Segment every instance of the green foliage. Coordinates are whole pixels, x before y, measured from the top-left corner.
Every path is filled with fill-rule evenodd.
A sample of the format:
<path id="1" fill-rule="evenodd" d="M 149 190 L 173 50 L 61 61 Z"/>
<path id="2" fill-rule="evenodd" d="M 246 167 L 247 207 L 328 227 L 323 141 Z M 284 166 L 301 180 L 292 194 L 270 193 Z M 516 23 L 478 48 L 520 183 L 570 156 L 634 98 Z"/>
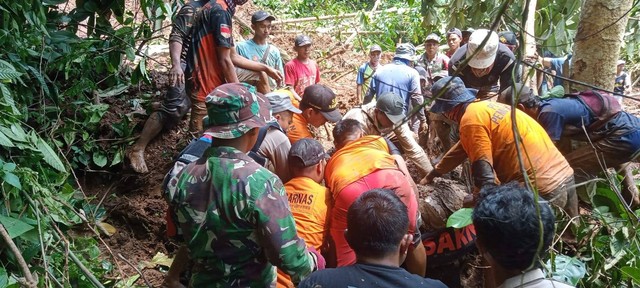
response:
<path id="1" fill-rule="evenodd" d="M 142 23 L 134 21 L 134 11 L 124 11 L 124 0 L 95 0 L 73 1 L 79 6 L 68 13 L 61 11 L 56 5 L 66 6 L 65 0 L 17 0 L 0 2 L 0 90 L 0 196 L 4 205 L 0 205 L 0 223 L 5 226 L 24 259 L 38 276 L 39 286 L 92 287 L 91 277 L 99 278 L 113 272 L 113 266 L 101 253 L 96 239 L 82 232 L 89 226 L 94 230 L 106 216 L 104 208 L 92 206 L 70 178 L 70 169 L 88 167 L 109 167 L 121 163 L 125 146 L 133 140 L 131 123 L 126 116 L 103 124 L 103 117 L 109 108 L 108 104 L 101 104 L 100 100 L 121 95 L 135 83 L 150 81 L 142 51 L 137 51 L 140 42 L 151 38 L 160 27 L 158 23 L 171 16 L 176 7 L 159 0 L 140 1 L 144 16 Z M 0 287 L 19 287 L 16 279 L 23 276 L 15 256 L 5 245 L 0 245 Z M 115 130 L 108 136 L 114 139 L 99 139 L 102 125 Z M 90 273 L 83 272 L 69 255 L 76 255 Z M 111 281 L 112 286 L 123 282 Z"/>
<path id="2" fill-rule="evenodd" d="M 640 240 L 638 216 L 640 211 L 633 212 L 629 210 L 615 191 L 620 191 L 620 182 L 613 178 L 612 183 L 598 182 L 590 193 L 590 197 L 593 205 L 592 215 L 584 215 L 577 229 L 577 239 L 584 239 L 578 250 L 578 259 L 586 264 L 587 276 L 580 281 L 579 285 L 585 287 L 608 287 L 635 286 L 640 285 L 638 270 L 640 272 Z"/>
<path id="3" fill-rule="evenodd" d="M 472 219 L 473 209 L 471 208 L 462 208 L 457 211 L 454 212 L 448 219 L 445 227 L 462 228 L 471 224 L 472 224 Z"/>

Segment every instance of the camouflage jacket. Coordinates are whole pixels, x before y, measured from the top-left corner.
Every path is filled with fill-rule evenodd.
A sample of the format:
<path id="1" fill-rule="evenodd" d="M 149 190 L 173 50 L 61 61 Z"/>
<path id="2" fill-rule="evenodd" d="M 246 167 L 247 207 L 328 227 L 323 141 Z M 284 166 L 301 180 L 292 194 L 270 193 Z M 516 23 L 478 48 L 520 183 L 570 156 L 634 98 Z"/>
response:
<path id="1" fill-rule="evenodd" d="M 261 166 L 239 150 L 229 147 L 212 147 L 207 150 L 204 157 L 190 164 L 168 182 L 169 193 L 173 194 L 172 204 L 179 223 L 182 227 L 190 254 L 191 259 L 195 262 L 190 287 L 275 287 L 276 274 L 272 264 L 277 266 L 291 276 L 296 283 L 311 272 L 315 265 L 306 248 L 305 242 L 297 236 L 294 219 L 291 214 L 282 182 L 271 172 Z"/>

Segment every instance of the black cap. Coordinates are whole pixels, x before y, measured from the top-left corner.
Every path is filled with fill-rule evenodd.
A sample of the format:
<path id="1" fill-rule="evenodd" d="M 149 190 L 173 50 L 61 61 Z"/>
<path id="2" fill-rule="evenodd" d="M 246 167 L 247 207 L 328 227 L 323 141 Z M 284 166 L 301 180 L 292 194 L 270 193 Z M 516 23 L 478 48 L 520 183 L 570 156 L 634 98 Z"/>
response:
<path id="1" fill-rule="evenodd" d="M 275 20 L 276 18 L 267 12 L 262 10 L 261 10 L 254 12 L 251 18 L 251 24 L 263 21 L 268 19 L 269 20 Z"/>
<path id="2" fill-rule="evenodd" d="M 297 35 L 295 39 L 295 46 L 298 47 L 304 46 L 312 44 L 312 42 L 310 38 L 306 35 Z"/>
<path id="3" fill-rule="evenodd" d="M 307 109 L 303 107 L 310 107 L 320 111 L 327 121 L 334 123 L 338 122 L 342 117 L 338 108 L 336 96 L 334 92 L 327 86 L 320 84 L 314 84 L 305 88 L 300 104 L 302 110 Z"/>
<path id="4" fill-rule="evenodd" d="M 502 44 L 514 46 L 518 45 L 518 43 L 517 38 L 515 33 L 511 31 L 503 31 L 498 34 L 499 38 L 499 40 Z"/>
<path id="5" fill-rule="evenodd" d="M 302 166 L 307 167 L 318 164 L 321 160 L 329 158 L 329 156 L 324 150 L 323 146 L 317 140 L 309 138 L 303 138 L 294 143 L 291 147 L 289 151 L 288 157 L 290 166 L 294 167 L 298 165 L 291 165 L 295 161 L 302 164 Z"/>

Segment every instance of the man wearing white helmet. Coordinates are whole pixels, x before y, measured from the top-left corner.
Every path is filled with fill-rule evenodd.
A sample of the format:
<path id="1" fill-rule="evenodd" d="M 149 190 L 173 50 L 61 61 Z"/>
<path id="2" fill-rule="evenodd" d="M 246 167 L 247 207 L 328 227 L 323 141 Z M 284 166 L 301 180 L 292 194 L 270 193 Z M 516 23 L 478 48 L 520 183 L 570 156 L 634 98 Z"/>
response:
<path id="1" fill-rule="evenodd" d="M 515 65 L 515 57 L 508 47 L 500 42 L 497 33 L 486 29 L 478 29 L 472 33 L 467 44 L 458 49 L 451 58 L 449 68 L 449 75 L 460 77 L 467 88 L 478 89 L 477 99 L 486 99 L 497 95 L 497 93 L 509 87 L 512 82 L 513 72 Z M 485 38 L 488 38 L 485 44 L 481 45 Z M 462 64 L 470 58 L 466 66 Z"/>

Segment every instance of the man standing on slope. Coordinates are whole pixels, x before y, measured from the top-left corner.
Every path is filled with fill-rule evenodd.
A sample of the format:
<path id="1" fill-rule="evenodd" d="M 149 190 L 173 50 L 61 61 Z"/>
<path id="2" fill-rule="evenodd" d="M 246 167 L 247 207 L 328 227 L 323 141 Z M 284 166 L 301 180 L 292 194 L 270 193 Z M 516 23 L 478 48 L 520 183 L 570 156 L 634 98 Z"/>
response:
<path id="1" fill-rule="evenodd" d="M 279 83 L 282 79 L 280 72 L 264 64 L 249 60 L 237 54 L 234 45 L 232 34 L 232 17 L 235 13 L 237 5 L 243 5 L 248 0 L 210 0 L 195 17 L 191 34 L 191 42 L 188 57 L 187 79 L 193 79 L 194 93 L 190 94 L 192 104 L 191 108 L 190 131 L 198 133 L 202 130 L 202 118 L 207 114 L 204 102 L 205 97 L 217 87 L 225 83 L 239 83 L 235 66 L 254 71 L 264 72 Z"/>
<path id="2" fill-rule="evenodd" d="M 378 67 L 380 62 L 381 50 L 380 46 L 375 44 L 370 46 L 369 53 L 369 61 L 362 64 L 359 68 L 357 74 L 356 85 L 357 83 L 356 94 L 357 99 L 360 103 L 363 99 L 362 98 L 367 92 L 369 88 L 369 83 L 371 78 Z"/>

